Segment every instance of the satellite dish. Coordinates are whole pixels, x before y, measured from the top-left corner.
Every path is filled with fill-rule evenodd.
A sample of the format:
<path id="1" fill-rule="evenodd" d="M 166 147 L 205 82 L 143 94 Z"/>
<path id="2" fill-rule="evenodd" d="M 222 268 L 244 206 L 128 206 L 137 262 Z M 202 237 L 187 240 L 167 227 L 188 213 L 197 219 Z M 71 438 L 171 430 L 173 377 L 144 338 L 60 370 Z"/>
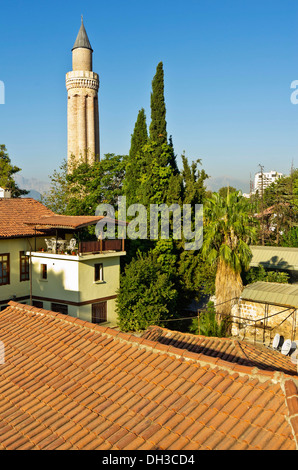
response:
<path id="1" fill-rule="evenodd" d="M 288 339 L 283 343 L 282 347 L 281 352 L 283 355 L 288 355 L 291 350 L 292 345 L 292 341 L 289 339 Z"/>
<path id="2" fill-rule="evenodd" d="M 291 344 L 291 349 L 290 354 L 293 354 L 296 350 L 297 346 L 296 342 L 293 341 Z"/>
<path id="3" fill-rule="evenodd" d="M 274 349 L 278 349 L 282 346 L 284 339 L 284 337 L 279 335 L 280 334 L 276 334 L 273 340 L 272 346 Z"/>
<path id="4" fill-rule="evenodd" d="M 274 349 L 278 349 L 278 347 L 280 340 L 280 335 L 278 334 L 277 333 L 274 337 L 272 344 L 272 346 Z"/>

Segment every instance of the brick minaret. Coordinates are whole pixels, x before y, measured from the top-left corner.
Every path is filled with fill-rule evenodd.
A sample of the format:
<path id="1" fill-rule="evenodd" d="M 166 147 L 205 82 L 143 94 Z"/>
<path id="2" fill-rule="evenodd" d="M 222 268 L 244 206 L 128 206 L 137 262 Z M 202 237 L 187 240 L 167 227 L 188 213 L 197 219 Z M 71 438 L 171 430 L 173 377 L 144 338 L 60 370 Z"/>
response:
<path id="1" fill-rule="evenodd" d="M 86 162 L 91 163 L 100 158 L 99 144 L 99 124 L 98 101 L 99 76 L 92 71 L 92 50 L 82 19 L 81 26 L 76 40 L 72 50 L 72 70 L 66 74 L 66 86 L 68 94 L 67 120 L 68 134 L 68 163 L 70 163 L 71 154 L 75 156 L 75 162 L 80 160 Z"/>

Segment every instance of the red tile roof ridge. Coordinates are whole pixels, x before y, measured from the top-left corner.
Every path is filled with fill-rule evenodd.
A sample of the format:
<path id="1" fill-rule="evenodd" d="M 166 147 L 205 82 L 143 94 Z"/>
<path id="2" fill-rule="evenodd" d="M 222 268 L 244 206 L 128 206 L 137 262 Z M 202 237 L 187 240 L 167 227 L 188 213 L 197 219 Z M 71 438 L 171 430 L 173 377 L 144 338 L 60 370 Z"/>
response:
<path id="1" fill-rule="evenodd" d="M 137 343 L 139 348 L 165 353 L 176 358 L 197 363 L 204 366 L 223 369 L 227 368 L 234 369 L 236 365 L 232 365 L 226 361 L 222 361 L 227 365 L 217 365 L 219 359 L 201 354 L 197 354 L 186 350 L 180 351 L 182 350 L 173 346 L 168 346 L 165 350 L 164 345 L 160 345 L 158 342 L 140 338 L 130 333 L 123 332 L 119 330 L 112 328 L 94 324 L 90 322 L 82 320 L 78 318 L 69 316 L 55 312 L 49 311 L 24 304 L 19 304 L 12 301 L 9 304 L 21 310 L 25 310 L 29 313 L 33 313 L 37 315 L 43 315 L 54 316 L 62 321 L 66 323 L 74 323 L 78 326 L 83 327 L 110 337 L 112 336 L 120 342 L 124 342 Z M 253 368 L 249 368 L 245 366 L 238 366 L 239 375 L 246 370 L 246 374 L 253 371 Z"/>
<path id="2" fill-rule="evenodd" d="M 203 335 L 197 334 L 180 332 L 175 330 L 171 330 L 167 328 L 158 326 L 156 325 L 150 325 L 146 331 L 155 330 L 159 330 L 165 332 L 165 337 L 170 336 L 174 334 L 177 334 L 185 336 L 200 338 L 204 338 L 209 340 L 213 340 L 215 339 L 219 341 L 234 341 L 234 338 L 226 337 L 222 337 L 208 336 L 208 337 Z"/>
<path id="3" fill-rule="evenodd" d="M 262 382 L 270 378 L 275 382 L 281 382 L 280 374 L 284 377 L 285 373 L 272 371 L 265 371 L 260 369 L 226 361 L 217 357 L 211 357 L 201 353 L 200 354 L 185 350 L 180 349 L 173 346 L 169 346 L 150 340 L 138 337 L 130 333 L 123 332 L 117 329 L 105 326 L 98 325 L 78 318 L 69 316 L 56 312 L 50 311 L 24 304 L 20 304 L 11 300 L 8 304 L 16 308 L 37 315 L 54 316 L 64 322 L 69 323 L 73 323 L 81 327 L 115 338 L 119 341 L 137 343 L 138 347 L 167 354 L 186 361 L 191 361 L 200 364 L 200 366 L 232 371 L 236 372 L 239 376 L 250 375 Z M 237 341 L 232 338 L 226 338 L 233 342 Z"/>
<path id="4" fill-rule="evenodd" d="M 151 340 L 139 337 L 127 332 L 123 332 L 117 329 L 92 323 L 81 319 L 56 312 L 46 310 L 32 306 L 18 303 L 10 300 L 9 305 L 20 310 L 26 311 L 29 314 L 45 316 L 54 316 L 64 322 L 74 324 L 79 327 L 85 328 L 102 334 L 106 336 L 115 338 L 120 342 L 136 343 L 138 348 L 145 349 L 155 352 L 164 353 L 168 355 L 184 361 L 196 363 L 201 367 L 206 367 L 213 369 L 235 372 L 239 376 L 246 376 L 248 375 L 262 383 L 269 379 L 274 383 L 283 383 L 287 379 L 293 379 L 293 377 L 282 372 L 276 371 L 268 371 L 260 369 L 254 366 L 247 366 L 229 362 L 217 357 L 213 357 L 200 353 L 194 353 L 185 349 L 182 350 L 174 346 L 162 344 Z M 233 342 L 238 342 L 232 338 L 226 338 Z"/>
<path id="5" fill-rule="evenodd" d="M 191 338 L 190 345 L 202 344 L 203 351 L 194 352 L 181 346 L 176 349 L 180 349 L 180 355 L 187 357 L 198 358 L 200 362 L 204 361 L 210 364 L 217 364 L 225 368 L 233 369 L 238 372 L 243 374 L 259 375 L 262 380 L 266 380 L 266 377 L 279 377 L 279 373 L 284 374 L 281 376 L 296 378 L 298 371 L 290 373 L 285 370 L 274 369 L 268 367 L 264 369 L 260 368 L 255 360 L 247 355 L 246 350 L 248 348 L 256 349 L 257 353 L 261 349 L 268 351 L 269 348 L 262 345 L 255 345 L 249 342 L 237 339 L 236 337 L 216 337 L 192 334 L 171 330 L 155 325 L 150 325 L 142 335 L 148 341 L 157 341 L 159 346 L 155 348 L 162 346 L 163 350 L 170 348 L 172 343 L 177 344 L 181 344 L 183 338 Z M 219 343 L 226 343 L 233 345 L 241 354 L 241 358 L 246 358 L 249 364 L 243 365 L 234 361 L 226 360 L 219 356 L 211 356 L 205 353 L 204 349 L 212 341 Z M 168 342 L 159 340 L 169 338 Z M 277 353 L 270 349 L 271 354 Z M 275 379 L 279 381 L 280 379 Z"/>

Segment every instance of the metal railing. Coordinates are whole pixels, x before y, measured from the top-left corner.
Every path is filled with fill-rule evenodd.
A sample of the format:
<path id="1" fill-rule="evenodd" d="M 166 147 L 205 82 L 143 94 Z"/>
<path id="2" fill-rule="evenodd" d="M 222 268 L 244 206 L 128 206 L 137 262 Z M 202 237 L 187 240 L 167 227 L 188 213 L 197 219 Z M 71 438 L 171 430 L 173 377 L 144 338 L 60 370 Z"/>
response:
<path id="1" fill-rule="evenodd" d="M 88 253 L 99 253 L 111 251 L 125 251 L 125 248 L 124 239 L 117 239 L 113 240 L 105 239 L 107 240 L 92 241 L 88 241 L 80 242 L 79 245 L 79 253 L 85 254 Z"/>

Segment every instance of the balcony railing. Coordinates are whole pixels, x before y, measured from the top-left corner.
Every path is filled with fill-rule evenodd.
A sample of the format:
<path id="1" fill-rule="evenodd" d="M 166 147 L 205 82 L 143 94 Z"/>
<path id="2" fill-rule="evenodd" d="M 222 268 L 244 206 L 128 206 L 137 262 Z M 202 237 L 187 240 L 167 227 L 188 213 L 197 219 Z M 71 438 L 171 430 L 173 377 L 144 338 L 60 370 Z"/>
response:
<path id="1" fill-rule="evenodd" d="M 99 253 L 111 251 L 125 251 L 125 246 L 124 239 L 119 239 L 111 240 L 107 239 L 105 240 L 80 242 L 79 245 L 79 253 Z"/>

